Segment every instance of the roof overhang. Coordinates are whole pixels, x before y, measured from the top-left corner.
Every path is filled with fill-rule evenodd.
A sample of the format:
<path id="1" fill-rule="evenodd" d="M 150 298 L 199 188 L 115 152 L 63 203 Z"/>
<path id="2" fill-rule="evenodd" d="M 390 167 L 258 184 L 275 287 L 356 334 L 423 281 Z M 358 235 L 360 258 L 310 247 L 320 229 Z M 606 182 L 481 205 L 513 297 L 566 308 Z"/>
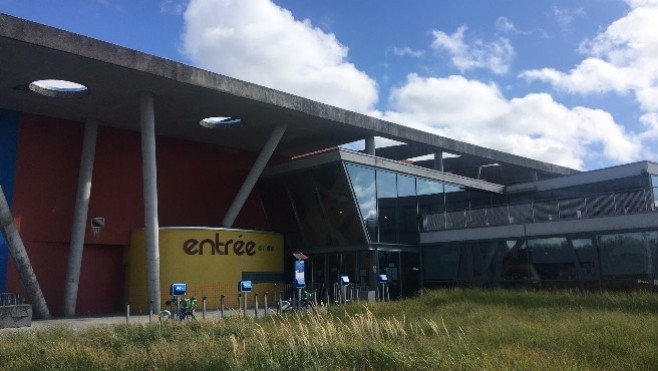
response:
<path id="1" fill-rule="evenodd" d="M 556 174 L 572 174 L 575 170 L 457 141 L 282 92 L 79 35 L 6 15 L 0 15 L 0 108 L 76 121 L 92 118 L 99 120 L 102 125 L 135 131 L 139 131 L 139 92 L 150 91 L 155 95 L 156 134 L 251 151 L 260 150 L 277 123 L 288 124 L 287 132 L 274 153 L 281 156 L 292 156 L 352 142 L 371 136 L 379 136 L 430 149 L 436 152 L 443 151 L 459 155 L 475 156 L 495 162 L 511 164 Z M 89 95 L 76 99 L 60 99 L 41 96 L 25 88 L 30 82 L 42 79 L 61 79 L 83 84 L 89 88 Z M 244 124 L 237 128 L 223 130 L 211 130 L 198 125 L 201 119 L 213 116 L 239 117 Z"/>

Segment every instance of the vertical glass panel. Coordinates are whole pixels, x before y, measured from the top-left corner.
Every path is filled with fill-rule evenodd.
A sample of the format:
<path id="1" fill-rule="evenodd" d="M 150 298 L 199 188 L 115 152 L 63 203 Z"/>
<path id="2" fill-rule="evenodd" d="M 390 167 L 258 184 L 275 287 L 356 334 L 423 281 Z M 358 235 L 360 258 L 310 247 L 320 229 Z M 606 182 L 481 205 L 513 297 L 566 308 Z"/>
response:
<path id="1" fill-rule="evenodd" d="M 556 237 L 554 238 L 534 239 L 528 240 L 528 247 L 530 250 L 531 261 L 530 270 L 530 276 L 533 281 L 577 281 L 577 271 L 575 265 L 575 256 L 566 238 L 562 237 Z"/>
<path id="2" fill-rule="evenodd" d="M 444 212 L 444 204 L 443 183 L 422 179 L 418 179 L 417 182 L 418 204 L 420 217 L 420 228 L 423 230 L 427 230 L 429 226 L 428 216 L 430 215 L 442 213 Z"/>
<path id="3" fill-rule="evenodd" d="M 424 280 L 430 282 L 454 282 L 457 277 L 460 249 L 458 245 L 442 245 L 434 247 L 428 247 L 423 250 L 423 258 Z"/>
<path id="4" fill-rule="evenodd" d="M 351 183 L 353 191 L 358 203 L 362 219 L 371 241 L 377 241 L 377 224 L 376 193 L 375 170 L 350 164 L 346 164 L 346 166 Z"/>
<path id="5" fill-rule="evenodd" d="M 648 281 L 652 275 L 653 271 L 653 261 L 652 256 L 655 251 L 656 232 L 639 232 L 637 233 L 631 233 L 611 235 L 603 235 L 598 237 L 599 249 L 601 265 L 601 272 L 602 278 L 606 279 L 629 280 L 637 282 Z"/>
<path id="6" fill-rule="evenodd" d="M 313 173 L 320 200 L 324 208 L 328 221 L 328 230 L 331 238 L 334 244 L 341 246 L 361 244 L 365 243 L 363 236 L 362 227 L 359 221 L 357 209 L 349 190 L 348 183 L 339 164 L 335 164 L 330 166 L 314 170 Z"/>
<path id="7" fill-rule="evenodd" d="M 502 260 L 502 278 L 506 281 L 527 281 L 530 277 L 530 272 L 528 264 L 528 260 L 526 244 L 521 238 L 517 240 L 509 240 L 505 242 L 506 250 L 503 255 Z"/>
<path id="8" fill-rule="evenodd" d="M 590 238 L 584 238 L 582 239 L 573 239 L 571 242 L 575 252 L 578 264 L 578 271 L 580 278 L 584 281 L 593 281 L 598 279 L 598 270 L 596 262 L 596 256 L 594 247 Z"/>
<path id="9" fill-rule="evenodd" d="M 357 275 L 356 257 L 356 253 L 352 252 L 348 253 L 347 252 L 340 255 L 341 262 L 340 273 L 341 276 L 345 275 L 349 277 L 350 282 L 357 282 L 358 274 Z"/>
<path id="10" fill-rule="evenodd" d="M 420 195 L 427 195 L 442 194 L 444 185 L 440 182 L 419 178 L 417 181 L 417 193 L 420 197 Z"/>
<path id="11" fill-rule="evenodd" d="M 401 295 L 403 297 L 408 297 L 412 296 L 420 290 L 420 253 L 400 252 L 400 257 Z"/>
<path id="12" fill-rule="evenodd" d="M 416 196 L 416 189 L 415 178 L 407 176 L 398 175 L 397 180 L 397 197 Z"/>
<path id="13" fill-rule="evenodd" d="M 363 251 L 358 254 L 359 262 L 359 274 L 358 281 L 363 289 L 374 290 L 377 285 L 375 274 L 372 270 L 373 257 L 371 256 L 375 253 L 372 251 Z"/>
<path id="14" fill-rule="evenodd" d="M 289 175 L 286 178 L 286 183 L 291 194 L 300 221 L 304 236 L 311 247 L 324 246 L 332 244 L 327 228 L 327 222 L 322 212 L 321 206 L 318 201 L 314 183 L 311 174 L 306 172 Z"/>
<path id="15" fill-rule="evenodd" d="M 465 189 L 455 185 L 445 184 L 444 191 L 445 189 L 445 195 L 446 211 L 450 212 L 453 211 L 462 211 L 468 209 L 468 198 L 467 193 Z"/>
<path id="16" fill-rule="evenodd" d="M 398 242 L 408 244 L 418 244 L 418 211 L 416 197 L 416 191 L 415 178 L 406 176 L 398 175 L 397 179 L 398 183 L 397 217 L 398 221 Z"/>
<path id="17" fill-rule="evenodd" d="M 259 181 L 258 188 L 264 209 L 266 213 L 270 229 L 278 232 L 284 234 L 286 243 L 290 246 L 306 247 L 306 245 L 303 238 L 292 207 L 292 202 L 285 187 L 281 181 Z"/>
<path id="18" fill-rule="evenodd" d="M 377 190 L 379 221 L 379 242 L 397 243 L 398 239 L 397 232 L 398 232 L 397 219 L 397 180 L 396 174 L 389 172 L 377 170 Z"/>

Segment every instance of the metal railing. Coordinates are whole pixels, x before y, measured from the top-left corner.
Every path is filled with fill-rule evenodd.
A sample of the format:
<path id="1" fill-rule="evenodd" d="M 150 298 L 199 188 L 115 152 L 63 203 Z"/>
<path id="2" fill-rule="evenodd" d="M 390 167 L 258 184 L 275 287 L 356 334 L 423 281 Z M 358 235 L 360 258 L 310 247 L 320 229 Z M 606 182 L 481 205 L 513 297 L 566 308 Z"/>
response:
<path id="1" fill-rule="evenodd" d="M 640 189 L 630 191 L 611 193 L 586 197 L 562 199 L 549 201 L 538 201 L 526 204 L 507 205 L 450 212 L 431 214 L 424 216 L 422 222 L 422 231 L 433 231 L 506 225 L 580 219 L 599 217 L 641 213 L 655 211 L 655 207 L 651 189 Z"/>
<path id="2" fill-rule="evenodd" d="M 7 293 L 0 293 L 0 306 L 10 306 L 21 305 L 25 303 L 24 299 L 21 294 Z"/>

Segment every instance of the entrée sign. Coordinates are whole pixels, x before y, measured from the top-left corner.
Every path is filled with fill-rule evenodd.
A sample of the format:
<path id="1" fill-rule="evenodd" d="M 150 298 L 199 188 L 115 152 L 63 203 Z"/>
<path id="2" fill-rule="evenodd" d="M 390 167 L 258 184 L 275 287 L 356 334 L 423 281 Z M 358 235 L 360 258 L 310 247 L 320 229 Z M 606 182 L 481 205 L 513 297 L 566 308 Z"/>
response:
<path id="1" fill-rule="evenodd" d="M 182 248 L 185 253 L 189 255 L 203 255 L 208 252 L 212 255 L 229 255 L 231 252 L 238 256 L 244 256 L 242 255 L 252 256 L 256 254 L 257 250 L 262 251 L 264 246 L 259 246 L 257 247 L 256 242 L 250 240 L 246 241 L 242 240 L 242 234 L 238 235 L 238 239 L 230 239 L 226 241 L 221 241 L 219 233 L 215 233 L 215 239 L 204 239 L 199 241 L 198 239 L 191 238 L 184 241 Z M 268 252 L 274 251 L 274 246 L 268 245 L 264 248 Z"/>

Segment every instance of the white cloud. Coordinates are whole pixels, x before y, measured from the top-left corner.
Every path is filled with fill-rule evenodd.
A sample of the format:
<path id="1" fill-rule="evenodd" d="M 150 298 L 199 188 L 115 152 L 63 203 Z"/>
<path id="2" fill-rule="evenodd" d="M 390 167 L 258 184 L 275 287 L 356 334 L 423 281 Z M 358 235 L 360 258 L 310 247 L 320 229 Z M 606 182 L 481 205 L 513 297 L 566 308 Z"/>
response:
<path id="1" fill-rule="evenodd" d="M 567 8 L 560 8 L 556 6 L 553 9 L 553 13 L 556 18 L 558 24 L 563 31 L 565 31 L 569 29 L 571 25 L 577 18 L 581 18 L 587 16 L 582 8 L 571 9 Z"/>
<path id="2" fill-rule="evenodd" d="M 377 83 L 347 60 L 348 48 L 338 42 L 335 36 L 313 26 L 309 20 L 297 21 L 289 11 L 266 0 L 191 0 L 184 14 L 185 28 L 183 39 L 183 52 L 198 66 L 214 71 L 355 111 L 366 112 L 371 111 L 378 99 Z"/>
<path id="3" fill-rule="evenodd" d="M 425 51 L 421 50 L 415 50 L 408 47 L 399 48 L 394 46 L 392 50 L 395 56 L 409 56 L 419 58 L 417 57 L 422 57 L 425 53 Z"/>
<path id="4" fill-rule="evenodd" d="M 537 80 L 549 83 L 557 89 L 578 94 L 603 93 L 632 94 L 642 112 L 640 122 L 645 125 L 645 132 L 637 134 L 637 138 L 644 140 L 658 139 L 658 127 L 655 122 L 658 115 L 658 45 L 658 33 L 655 28 L 658 23 L 658 0 L 626 0 L 632 10 L 623 17 L 615 21 L 594 38 L 581 43 L 580 50 L 587 57 L 567 73 L 550 68 L 526 71 L 519 75 L 529 81 Z M 645 144 L 644 153 L 650 153 L 649 145 Z"/>
<path id="5" fill-rule="evenodd" d="M 181 15 L 187 6 L 188 0 L 161 0 L 160 5 L 160 12 L 166 14 Z"/>
<path id="6" fill-rule="evenodd" d="M 468 28 L 465 26 L 460 26 L 453 34 L 449 35 L 447 33 L 437 30 L 431 31 L 434 38 L 432 47 L 437 53 L 446 52 L 451 56 L 452 63 L 462 72 L 473 69 L 488 69 L 497 74 L 504 74 L 508 72 L 512 60 L 515 54 L 514 50 L 507 38 L 500 37 L 493 41 L 487 42 L 476 40 L 468 44 L 464 40 L 464 35 Z"/>
<path id="7" fill-rule="evenodd" d="M 579 48 L 588 57 L 567 73 L 548 68 L 526 71 L 519 75 L 529 80 L 537 80 L 547 82 L 559 89 L 574 93 L 588 94 L 594 92 L 614 92 L 622 94 L 633 92 L 641 104 L 658 85 L 658 66 L 655 62 L 658 58 L 658 34 L 655 30 L 655 26 L 658 22 L 658 1 L 636 0 L 630 3 L 653 3 L 654 7 L 639 7 L 632 10 L 624 17 L 614 22 L 603 32 L 592 39 L 584 41 Z M 653 105 L 644 105 L 645 110 Z"/>
<path id="8" fill-rule="evenodd" d="M 496 85 L 467 79 L 462 76 L 452 76 L 445 78 L 424 78 L 411 73 L 404 85 L 394 90 L 391 95 L 390 110 L 382 114 L 382 118 L 459 140 L 505 151 L 532 158 L 575 168 L 582 168 L 585 158 L 599 146 L 603 148 L 602 156 L 614 161 L 630 161 L 637 158 L 641 148 L 632 135 L 626 133 L 623 127 L 617 124 L 608 112 L 581 107 L 568 108 L 558 103 L 548 94 L 530 94 L 520 98 L 506 99 Z"/>

